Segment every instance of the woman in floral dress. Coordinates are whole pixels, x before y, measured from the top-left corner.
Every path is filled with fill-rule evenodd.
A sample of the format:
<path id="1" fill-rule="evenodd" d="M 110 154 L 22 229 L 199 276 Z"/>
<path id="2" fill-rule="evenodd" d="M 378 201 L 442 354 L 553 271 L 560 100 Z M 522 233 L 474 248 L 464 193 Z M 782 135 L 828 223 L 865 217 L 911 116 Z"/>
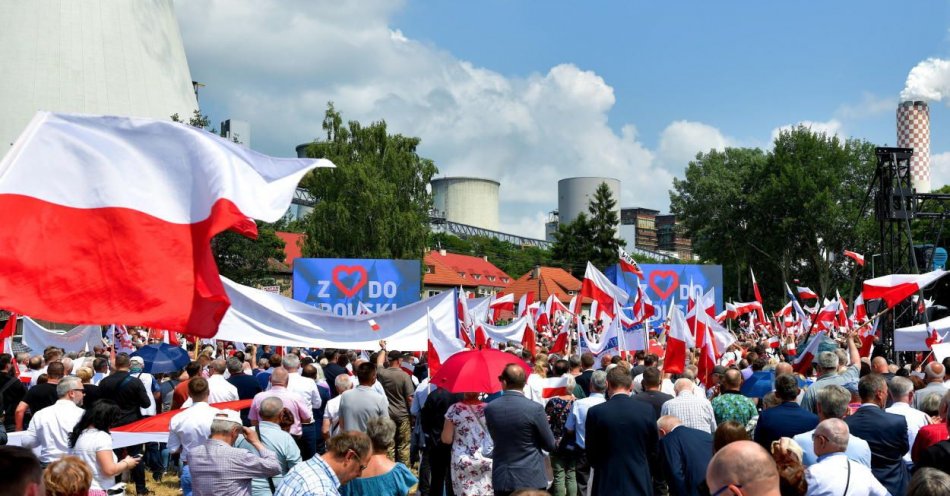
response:
<path id="1" fill-rule="evenodd" d="M 485 424 L 484 409 L 486 404 L 479 400 L 479 393 L 465 393 L 463 400 L 451 406 L 446 413 L 446 419 L 442 433 L 442 443 L 452 444 L 451 476 L 454 494 L 477 496 L 494 496 L 491 480 L 492 460 L 481 453 L 483 442 L 491 443 Z"/>

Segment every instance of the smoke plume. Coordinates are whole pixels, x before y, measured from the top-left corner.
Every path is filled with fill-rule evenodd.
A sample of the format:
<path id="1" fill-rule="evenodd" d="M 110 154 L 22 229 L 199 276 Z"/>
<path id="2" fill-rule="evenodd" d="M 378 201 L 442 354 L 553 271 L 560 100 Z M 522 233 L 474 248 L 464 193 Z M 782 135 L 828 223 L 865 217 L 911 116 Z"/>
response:
<path id="1" fill-rule="evenodd" d="M 950 104 L 950 61 L 936 58 L 930 58 L 917 64 L 908 74 L 904 89 L 901 93 L 901 101 L 920 100 L 937 102 L 946 100 Z"/>

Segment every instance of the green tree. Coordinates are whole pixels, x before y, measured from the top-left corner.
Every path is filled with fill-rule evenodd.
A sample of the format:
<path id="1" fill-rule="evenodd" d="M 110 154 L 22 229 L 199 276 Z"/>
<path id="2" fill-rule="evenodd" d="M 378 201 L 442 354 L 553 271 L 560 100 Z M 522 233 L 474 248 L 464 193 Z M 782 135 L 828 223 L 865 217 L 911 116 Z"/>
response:
<path id="1" fill-rule="evenodd" d="M 306 240 L 303 250 L 304 256 L 419 259 L 423 254 L 429 230 L 428 216 L 432 201 L 427 187 L 437 169 L 432 161 L 418 155 L 419 138 L 388 134 L 385 121 L 375 122 L 366 127 L 353 120 L 344 125 L 341 114 L 329 103 L 322 126 L 327 135 L 324 140 L 314 142 L 306 149 L 309 157 L 330 159 L 337 169 L 317 169 L 302 181 L 301 186 L 309 191 L 318 201 L 305 221 Z"/>
<path id="2" fill-rule="evenodd" d="M 778 306 L 784 299 L 784 282 L 796 279 L 819 290 L 823 296 L 831 296 L 837 288 L 847 297 L 852 281 L 857 279 L 854 266 L 841 255 L 844 248 L 864 253 L 871 249 L 875 235 L 872 202 L 864 203 L 865 194 L 872 179 L 876 161 L 873 144 L 853 139 L 844 140 L 800 126 L 780 133 L 771 152 L 755 149 L 735 148 L 699 154 L 687 167 L 684 179 L 675 179 L 670 208 L 690 233 L 694 249 L 701 259 L 723 265 L 726 297 L 738 300 L 750 299 L 749 267 L 754 270 L 768 304 Z"/>
<path id="3" fill-rule="evenodd" d="M 590 260 L 594 265 L 601 269 L 617 263 L 618 259 L 619 248 L 626 245 L 625 241 L 617 236 L 620 223 L 616 208 L 618 203 L 613 197 L 607 183 L 601 183 L 595 192 L 594 198 L 588 204 L 590 239 L 592 246 L 592 254 Z"/>
<path id="4" fill-rule="evenodd" d="M 592 240 L 593 234 L 591 223 L 586 214 L 580 213 L 572 222 L 559 224 L 558 230 L 554 235 L 555 240 L 551 248 L 551 255 L 553 264 L 562 267 L 576 277 L 583 277 L 586 267 L 586 262 L 592 260 L 595 255 L 594 245 Z"/>

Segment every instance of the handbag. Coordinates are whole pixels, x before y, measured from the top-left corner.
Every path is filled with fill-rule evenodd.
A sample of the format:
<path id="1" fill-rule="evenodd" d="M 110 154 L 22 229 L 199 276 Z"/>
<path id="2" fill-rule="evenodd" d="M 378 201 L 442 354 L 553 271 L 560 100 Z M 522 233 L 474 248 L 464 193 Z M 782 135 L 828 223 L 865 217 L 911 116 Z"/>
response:
<path id="1" fill-rule="evenodd" d="M 493 441 L 482 418 L 478 416 L 475 410 L 466 405 L 471 411 L 477 422 L 477 423 L 483 434 L 480 446 L 478 450 L 476 450 L 475 457 L 477 458 L 490 459 L 493 457 L 494 445 Z"/>
<path id="2" fill-rule="evenodd" d="M 267 479 L 271 493 L 273 495 L 276 491 L 276 487 L 272 477 L 267 477 Z M 259 424 L 255 426 L 255 430 L 259 439 L 263 444 L 263 438 L 261 435 L 260 427 Z"/>

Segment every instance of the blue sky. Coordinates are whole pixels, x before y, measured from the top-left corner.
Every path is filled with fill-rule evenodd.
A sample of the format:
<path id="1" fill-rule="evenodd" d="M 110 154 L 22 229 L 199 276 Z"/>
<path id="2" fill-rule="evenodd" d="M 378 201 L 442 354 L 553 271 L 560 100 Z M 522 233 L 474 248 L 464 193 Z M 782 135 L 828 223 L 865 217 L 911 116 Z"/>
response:
<path id="1" fill-rule="evenodd" d="M 891 145 L 895 143 L 895 107 L 911 69 L 929 58 L 936 58 L 943 69 L 923 73 L 922 85 L 937 95 L 931 103 L 934 187 L 950 181 L 950 114 L 947 105 L 950 83 L 948 3 L 927 1 L 731 2 L 520 2 L 493 0 L 475 2 L 372 0 L 358 2 L 312 1 L 194 1 L 176 3 L 193 78 L 208 84 L 200 96 L 203 110 L 217 120 L 233 117 L 251 121 L 254 148 L 276 155 L 291 155 L 294 145 L 318 137 L 323 108 L 332 99 L 347 119 L 386 120 L 392 130 L 422 137 L 422 154 L 434 159 L 444 175 L 484 175 L 502 182 L 501 225 L 510 232 L 541 237 L 544 213 L 556 207 L 556 179 L 578 175 L 610 175 L 622 180 L 621 204 L 668 210 L 668 188 L 696 152 L 727 146 L 768 146 L 777 129 L 803 122 L 825 131 Z"/>

